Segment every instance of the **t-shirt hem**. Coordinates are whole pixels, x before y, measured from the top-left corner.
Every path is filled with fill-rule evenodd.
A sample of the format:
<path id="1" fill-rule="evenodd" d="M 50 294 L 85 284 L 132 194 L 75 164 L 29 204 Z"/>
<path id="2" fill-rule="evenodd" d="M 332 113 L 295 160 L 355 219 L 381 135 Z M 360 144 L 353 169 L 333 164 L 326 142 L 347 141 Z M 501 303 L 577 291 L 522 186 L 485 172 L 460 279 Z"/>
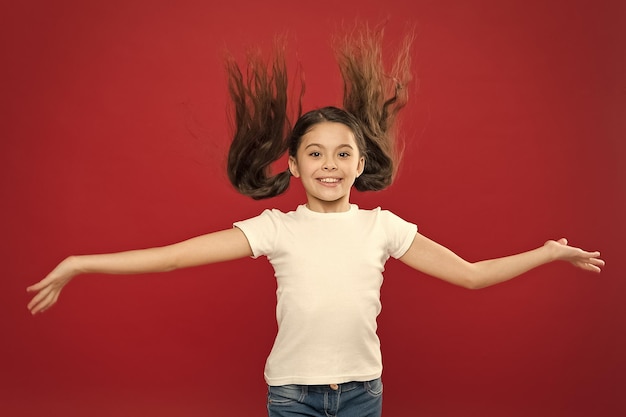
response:
<path id="1" fill-rule="evenodd" d="M 371 374 L 354 376 L 345 376 L 347 375 L 337 376 L 293 377 L 270 378 L 265 374 L 265 380 L 268 386 L 298 385 L 319 385 L 340 384 L 350 382 L 364 382 L 373 380 L 381 377 L 381 372 Z"/>

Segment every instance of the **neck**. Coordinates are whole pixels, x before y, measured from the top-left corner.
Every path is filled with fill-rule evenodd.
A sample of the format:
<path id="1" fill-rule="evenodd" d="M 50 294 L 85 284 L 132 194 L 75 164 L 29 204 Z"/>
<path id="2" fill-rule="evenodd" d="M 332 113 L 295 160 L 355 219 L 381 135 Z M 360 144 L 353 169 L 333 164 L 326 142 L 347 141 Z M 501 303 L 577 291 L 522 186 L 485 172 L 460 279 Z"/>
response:
<path id="1" fill-rule="evenodd" d="M 349 201 L 344 199 L 332 202 L 320 201 L 313 201 L 309 200 L 306 205 L 307 208 L 312 211 L 324 213 L 332 213 L 345 212 L 349 211 L 351 206 Z"/>

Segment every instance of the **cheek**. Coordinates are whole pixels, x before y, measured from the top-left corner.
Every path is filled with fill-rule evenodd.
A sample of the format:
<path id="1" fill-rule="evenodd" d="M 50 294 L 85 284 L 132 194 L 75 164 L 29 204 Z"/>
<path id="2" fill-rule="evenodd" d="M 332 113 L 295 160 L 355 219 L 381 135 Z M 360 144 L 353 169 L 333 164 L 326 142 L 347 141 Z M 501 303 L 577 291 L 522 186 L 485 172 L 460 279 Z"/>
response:
<path id="1" fill-rule="evenodd" d="M 303 177 L 313 175 L 319 168 L 319 164 L 315 161 L 310 159 L 305 156 L 299 156 L 298 158 L 294 158 L 292 164 L 289 166 L 293 166 L 296 172 L 291 172 L 295 175 L 297 171 L 297 177 Z"/>
<path id="2" fill-rule="evenodd" d="M 363 168 L 364 159 L 362 157 L 357 160 L 354 160 L 350 161 L 350 170 L 356 170 L 357 172 L 361 172 Z"/>

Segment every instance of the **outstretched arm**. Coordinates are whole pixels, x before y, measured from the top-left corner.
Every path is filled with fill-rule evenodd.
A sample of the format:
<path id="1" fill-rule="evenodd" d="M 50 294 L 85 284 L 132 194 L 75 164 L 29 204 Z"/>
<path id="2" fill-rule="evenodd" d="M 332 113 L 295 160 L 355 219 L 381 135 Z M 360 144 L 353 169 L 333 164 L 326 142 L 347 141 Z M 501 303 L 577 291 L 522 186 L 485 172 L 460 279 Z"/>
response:
<path id="1" fill-rule="evenodd" d="M 236 259 L 252 255 L 251 249 L 245 236 L 239 228 L 234 228 L 204 235 L 171 245 L 153 248 L 108 254 L 73 256 L 67 258 L 63 261 L 41 281 L 27 288 L 28 292 L 37 293 L 28 305 L 28 309 L 34 314 L 43 312 L 55 304 L 63 287 L 76 275 L 87 273 L 122 274 L 132 274 L 156 272 L 161 272 Z"/>
<path id="2" fill-rule="evenodd" d="M 506 281 L 541 265 L 558 260 L 567 261 L 579 268 L 594 272 L 600 272 L 604 262 L 600 257 L 600 252 L 588 252 L 581 249 L 569 246 L 564 238 L 557 241 L 548 241 L 540 248 L 514 255 L 472 263 L 466 261 L 445 247 L 417 233 L 415 238 L 410 248 L 399 260 L 415 269 L 435 277 L 466 288 L 478 289 Z"/>

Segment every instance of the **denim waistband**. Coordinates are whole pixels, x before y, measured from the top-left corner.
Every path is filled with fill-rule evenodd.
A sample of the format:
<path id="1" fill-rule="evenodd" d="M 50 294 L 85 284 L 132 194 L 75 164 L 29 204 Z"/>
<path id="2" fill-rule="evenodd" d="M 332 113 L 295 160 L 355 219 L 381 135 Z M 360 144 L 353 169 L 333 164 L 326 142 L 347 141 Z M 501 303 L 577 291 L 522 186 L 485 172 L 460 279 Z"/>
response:
<path id="1" fill-rule="evenodd" d="M 314 392 L 318 393 L 335 392 L 339 391 L 344 392 L 350 391 L 365 384 L 372 381 L 352 381 L 348 382 L 339 384 L 309 385 L 301 385 L 293 384 L 284 386 L 282 387 L 293 389 L 298 389 L 303 391 L 301 392 Z"/>

